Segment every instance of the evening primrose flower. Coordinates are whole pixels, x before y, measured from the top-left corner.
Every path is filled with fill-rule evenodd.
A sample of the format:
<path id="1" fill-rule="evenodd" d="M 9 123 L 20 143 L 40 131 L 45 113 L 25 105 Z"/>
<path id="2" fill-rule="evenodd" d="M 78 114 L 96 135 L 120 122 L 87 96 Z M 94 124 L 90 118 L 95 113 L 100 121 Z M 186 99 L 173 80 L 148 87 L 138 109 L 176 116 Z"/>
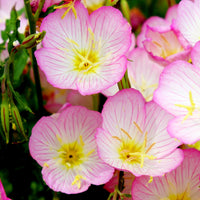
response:
<path id="1" fill-rule="evenodd" d="M 37 122 L 32 131 L 32 134 L 30 138 L 29 145 L 30 152 L 33 158 L 43 167 L 42 171 L 43 179 L 49 187 L 55 191 L 58 191 L 69 194 L 82 192 L 87 190 L 90 184 L 98 185 L 106 183 L 113 176 L 113 168 L 104 163 L 98 156 L 94 135 L 97 127 L 101 127 L 102 119 L 99 112 L 87 110 L 86 108 L 79 106 L 73 106 L 67 105 L 58 113 L 48 117 L 43 117 Z"/>
<path id="2" fill-rule="evenodd" d="M 49 14 L 43 21 L 41 25 L 41 30 L 46 30 L 46 35 L 42 42 L 43 48 L 36 51 L 35 55 L 39 65 L 46 75 L 49 82 L 55 87 L 66 89 L 73 89 L 78 90 L 83 95 L 98 93 L 103 90 L 112 86 L 121 80 L 126 70 L 127 59 L 126 59 L 125 55 L 128 50 L 131 43 L 131 28 L 127 21 L 123 17 L 119 10 L 108 6 L 100 8 L 89 15 L 87 9 L 78 0 L 73 4 L 77 14 L 76 18 L 72 10 L 69 11 L 63 19 L 61 19 L 66 10 L 67 9 L 58 9 L 53 13 Z"/>
<path id="3" fill-rule="evenodd" d="M 160 76 L 159 85 L 157 89 L 154 93 L 154 98 L 153 96 L 154 101 L 170 113 L 174 115 L 174 119 L 170 120 L 168 127 L 169 134 L 187 144 L 192 144 L 200 140 L 200 104 L 199 100 L 200 96 L 199 89 L 200 91 L 200 68 L 187 62 L 181 61 L 176 61 L 167 66 L 163 71 Z"/>
<path id="4" fill-rule="evenodd" d="M 118 169 L 128 171 L 137 176 L 145 175 L 154 176 L 158 176 L 170 171 L 178 166 L 181 162 L 183 158 L 182 151 L 176 148 L 181 143 L 175 139 L 170 137 L 166 129 L 169 120 L 174 117 L 168 113 L 153 102 L 146 103 L 141 94 L 137 91 L 131 88 L 122 90 L 115 95 L 109 98 L 104 105 L 102 113 L 103 121 L 102 128 L 97 129 L 96 140 L 98 147 L 99 156 L 108 164 Z"/>
<path id="5" fill-rule="evenodd" d="M 133 183 L 132 190 L 132 199 L 137 200 L 179 200 L 200 200 L 200 188 L 199 190 L 200 182 L 199 178 L 200 176 L 200 168 L 199 164 L 200 160 L 200 152 L 196 150 L 192 149 L 186 149 L 188 150 L 183 150 L 184 154 L 184 161 L 174 170 L 160 177 L 154 177 L 152 182 L 148 183 L 149 179 L 150 178 L 146 176 L 136 177 Z"/>

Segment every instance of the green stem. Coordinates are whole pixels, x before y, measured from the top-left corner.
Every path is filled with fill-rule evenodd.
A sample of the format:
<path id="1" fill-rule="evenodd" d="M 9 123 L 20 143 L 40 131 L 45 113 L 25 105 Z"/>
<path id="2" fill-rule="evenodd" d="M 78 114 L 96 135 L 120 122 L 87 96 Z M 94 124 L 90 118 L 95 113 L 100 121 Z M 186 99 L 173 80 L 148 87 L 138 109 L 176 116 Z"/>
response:
<path id="1" fill-rule="evenodd" d="M 38 107 L 37 110 L 39 111 L 39 115 L 42 116 L 44 112 L 43 102 L 42 93 L 41 85 L 40 80 L 38 67 L 36 59 L 34 55 L 35 50 L 36 52 L 36 47 L 35 47 L 30 50 L 31 52 L 31 61 L 34 73 L 35 84 L 37 97 L 38 104 L 37 102 Z M 25 7 L 28 18 L 30 29 L 30 34 L 32 34 L 36 33 L 36 21 L 39 16 L 40 13 L 38 10 L 36 18 L 33 16 L 30 4 L 30 0 L 24 0 Z M 39 6 L 40 12 L 41 10 L 44 3 L 44 1 L 41 2 Z"/>
<path id="2" fill-rule="evenodd" d="M 35 22 L 37 22 L 40 14 L 42 10 L 43 6 L 45 2 L 45 0 L 40 0 L 40 2 L 37 10 L 34 17 L 35 18 Z"/>
<path id="3" fill-rule="evenodd" d="M 122 171 L 119 172 L 118 186 L 118 189 L 121 193 L 123 191 L 124 187 L 124 172 Z M 119 200 L 120 196 L 118 192 L 117 199 L 118 200 Z"/>

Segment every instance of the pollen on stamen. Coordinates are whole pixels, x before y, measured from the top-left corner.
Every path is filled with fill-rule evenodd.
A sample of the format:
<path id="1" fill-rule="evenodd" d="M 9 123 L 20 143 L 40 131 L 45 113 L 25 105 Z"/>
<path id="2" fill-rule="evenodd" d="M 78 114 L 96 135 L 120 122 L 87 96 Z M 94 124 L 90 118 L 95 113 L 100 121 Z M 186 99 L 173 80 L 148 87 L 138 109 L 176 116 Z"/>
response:
<path id="1" fill-rule="evenodd" d="M 75 45 L 78 47 L 79 47 L 79 44 L 73 40 L 69 38 L 66 37 L 67 42 Z"/>
<path id="2" fill-rule="evenodd" d="M 80 143 L 83 147 L 84 145 L 84 144 L 83 140 L 82 135 L 79 136 L 80 142 Z"/>
<path id="3" fill-rule="evenodd" d="M 112 136 L 112 138 L 116 139 L 121 142 L 123 141 L 117 136 Z"/>
<path id="4" fill-rule="evenodd" d="M 139 131 L 142 135 L 143 133 L 143 132 L 137 123 L 134 121 L 133 123 Z"/>
<path id="5" fill-rule="evenodd" d="M 132 139 L 132 137 L 130 136 L 128 132 L 127 132 L 122 128 L 120 128 L 121 131 L 126 134 L 129 139 Z"/>
<path id="6" fill-rule="evenodd" d="M 74 180 L 71 185 L 74 186 L 72 185 L 77 185 L 78 189 L 82 188 L 81 187 L 81 179 L 84 180 L 86 180 L 86 178 L 81 175 L 76 175 L 74 179 Z"/>
<path id="7" fill-rule="evenodd" d="M 188 112 L 183 119 L 181 123 L 183 123 L 187 118 L 188 120 L 188 117 L 193 115 L 194 110 L 196 109 L 196 105 L 195 104 L 192 96 L 192 92 L 190 90 L 189 92 L 189 100 L 191 105 L 190 106 L 178 104 L 175 104 L 175 106 L 177 106 L 181 108 L 184 108 L 188 110 Z"/>

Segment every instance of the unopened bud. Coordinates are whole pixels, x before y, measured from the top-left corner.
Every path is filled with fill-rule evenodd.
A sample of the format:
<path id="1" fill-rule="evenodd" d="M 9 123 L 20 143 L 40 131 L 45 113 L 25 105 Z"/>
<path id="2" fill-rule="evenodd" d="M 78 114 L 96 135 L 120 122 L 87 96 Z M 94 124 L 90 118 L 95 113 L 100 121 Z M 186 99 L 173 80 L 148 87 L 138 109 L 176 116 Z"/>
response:
<path id="1" fill-rule="evenodd" d="M 121 9 L 124 16 L 130 24 L 130 10 L 127 0 L 122 0 L 120 1 L 121 5 Z"/>
<path id="2" fill-rule="evenodd" d="M 32 34 L 27 37 L 23 40 L 22 45 L 21 43 L 22 47 L 23 47 L 27 49 L 33 48 L 34 47 L 40 43 L 44 37 L 46 33 L 44 30 L 43 32 L 35 33 L 37 34 Z"/>
<path id="3" fill-rule="evenodd" d="M 15 127 L 17 131 L 23 135 L 23 136 L 27 141 L 27 137 L 25 133 L 21 117 L 19 111 L 17 107 L 13 102 L 11 105 L 11 114 L 14 124 L 15 122 Z"/>
<path id="4" fill-rule="evenodd" d="M 4 93 L 2 95 L 1 111 L 1 121 L 4 133 L 5 133 L 6 141 L 7 145 L 9 142 L 9 132 L 10 128 L 9 117 L 9 105 L 7 95 L 8 94 Z"/>

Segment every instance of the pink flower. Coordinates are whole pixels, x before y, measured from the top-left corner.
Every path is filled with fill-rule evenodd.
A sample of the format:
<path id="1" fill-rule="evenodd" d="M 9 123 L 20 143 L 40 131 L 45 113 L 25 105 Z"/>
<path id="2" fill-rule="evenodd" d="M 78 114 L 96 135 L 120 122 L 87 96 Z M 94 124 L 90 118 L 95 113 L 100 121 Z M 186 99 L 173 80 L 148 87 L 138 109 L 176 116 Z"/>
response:
<path id="1" fill-rule="evenodd" d="M 200 194 L 200 188 L 199 190 L 200 182 L 199 178 L 200 174 L 200 165 L 199 167 L 200 159 L 200 152 L 196 150 L 192 149 L 186 149 L 188 150 L 183 150 L 184 154 L 184 161 L 174 170 L 168 173 L 161 177 L 155 177 L 151 183 L 148 183 L 149 177 L 146 176 L 136 177 L 133 183 L 132 192 L 132 199 L 137 200 L 165 200 L 180 199 L 184 200 L 188 199 L 195 200 L 199 200 Z"/>
<path id="2" fill-rule="evenodd" d="M 150 17 L 143 25 L 142 30 L 140 34 L 137 39 L 137 43 L 139 47 L 144 47 L 146 50 L 156 61 L 165 66 L 170 63 L 176 60 L 189 60 L 190 48 L 189 44 L 185 41 L 176 29 L 175 23 L 174 22 L 174 18 L 176 18 L 176 14 L 177 6 L 173 6 L 175 7 L 169 9 L 166 15 L 166 16 L 165 20 L 159 17 Z"/>
<path id="3" fill-rule="evenodd" d="M 152 100 L 154 90 L 157 88 L 160 74 L 164 68 L 153 60 L 143 48 L 136 48 L 129 54 L 128 59 L 130 60 L 128 63 L 128 75 L 131 86 L 131 87 L 136 89 L 141 92 L 141 93 L 147 102 L 148 101 Z"/>
<path id="4" fill-rule="evenodd" d="M 32 131 L 32 134 L 30 138 L 29 145 L 30 152 L 33 158 L 43 167 L 42 171 L 43 179 L 49 187 L 55 191 L 58 191 L 69 194 L 82 192 L 87 190 L 90 184 L 98 185 L 106 183 L 113 175 L 113 168 L 104 163 L 98 156 L 94 135 L 98 127 L 101 127 L 102 119 L 100 113 L 88 110 L 86 108 L 79 106 L 71 106 L 67 105 L 66 108 L 61 110 L 61 112 L 48 117 L 43 117 L 37 122 Z"/>
<path id="5" fill-rule="evenodd" d="M 146 175 L 155 176 L 162 175 L 165 173 L 170 171 L 179 165 L 183 158 L 182 151 L 176 147 L 180 145 L 180 142 L 169 136 L 166 129 L 169 120 L 174 117 L 167 113 L 156 104 L 153 102 L 146 103 L 141 94 L 137 91 L 133 89 L 123 89 L 111 98 L 110 96 L 104 105 L 102 113 L 103 119 L 103 123 L 102 128 L 99 128 L 96 135 L 96 139 L 98 147 L 99 156 L 108 164 L 118 169 L 128 171 L 132 173 L 136 176 Z"/>
<path id="6" fill-rule="evenodd" d="M 3 185 L 1 181 L 1 178 L 0 180 L 0 200 L 12 200 L 9 198 L 7 198 Z"/>
<path id="7" fill-rule="evenodd" d="M 172 63 L 164 69 L 160 76 L 160 80 L 158 88 L 154 93 L 154 101 L 176 117 L 170 121 L 168 127 L 169 134 L 187 144 L 192 144 L 199 140 L 200 140 L 200 119 L 199 115 L 200 101 L 199 103 L 200 95 L 199 91 L 200 89 L 200 69 L 197 67 L 187 62 L 182 61 L 178 61 Z"/>
<path id="8" fill-rule="evenodd" d="M 126 69 L 127 60 L 125 55 L 129 48 L 131 41 L 131 27 L 123 17 L 120 11 L 112 7 L 102 7 L 89 15 L 87 10 L 80 2 L 76 1 L 74 6 L 78 17 L 76 19 L 71 9 L 63 19 L 61 18 L 67 9 L 59 9 L 47 16 L 42 22 L 41 29 L 46 31 L 46 35 L 43 41 L 43 48 L 37 50 L 35 54 L 39 65 L 46 75 L 49 82 L 54 86 L 60 88 L 65 88 L 78 90 L 81 94 L 85 95 L 97 93 L 112 86 L 122 78 Z"/>

